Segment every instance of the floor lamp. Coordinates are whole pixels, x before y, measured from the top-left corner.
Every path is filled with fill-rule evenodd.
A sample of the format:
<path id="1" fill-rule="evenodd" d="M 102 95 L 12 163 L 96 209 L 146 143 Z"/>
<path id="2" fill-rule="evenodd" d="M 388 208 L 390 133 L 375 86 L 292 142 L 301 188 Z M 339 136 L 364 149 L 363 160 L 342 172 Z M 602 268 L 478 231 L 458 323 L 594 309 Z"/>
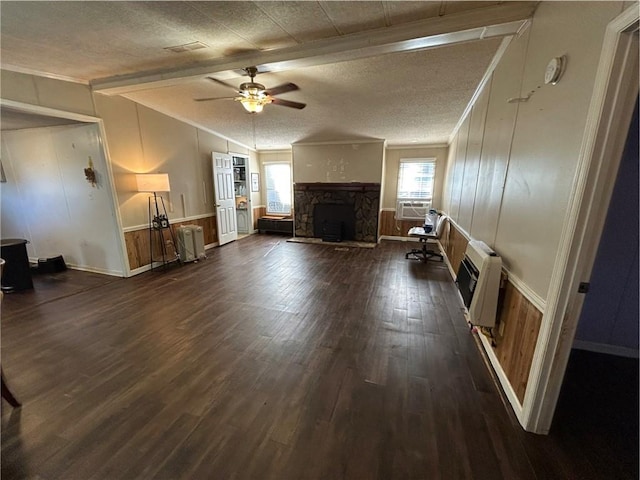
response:
<path id="1" fill-rule="evenodd" d="M 165 172 L 164 174 L 136 174 L 137 191 L 142 192 L 154 193 L 148 199 L 149 236 L 150 252 L 150 261 L 151 271 L 154 267 L 154 261 L 153 257 L 154 249 L 154 237 L 159 243 L 160 250 L 162 257 L 162 263 L 163 267 L 172 262 L 180 260 L 177 251 L 175 238 L 169 222 L 163 197 L 157 195 L 158 192 L 170 192 L 169 176 Z M 167 259 L 168 254 L 167 247 L 168 238 L 166 240 L 164 232 L 168 230 L 175 254 L 175 258 L 171 259 Z"/>

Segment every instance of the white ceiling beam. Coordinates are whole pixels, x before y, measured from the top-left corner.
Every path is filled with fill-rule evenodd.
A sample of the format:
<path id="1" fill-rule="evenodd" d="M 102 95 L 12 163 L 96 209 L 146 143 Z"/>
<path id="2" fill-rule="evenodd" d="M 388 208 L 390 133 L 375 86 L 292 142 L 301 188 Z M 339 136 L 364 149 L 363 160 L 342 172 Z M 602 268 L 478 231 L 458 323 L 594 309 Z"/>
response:
<path id="1" fill-rule="evenodd" d="M 356 33 L 275 50 L 248 53 L 231 57 L 219 58 L 180 68 L 145 71 L 132 74 L 93 80 L 91 84 L 94 91 L 111 95 L 174 85 L 222 72 L 228 73 L 217 78 L 229 78 L 228 71 L 240 69 L 252 65 L 264 66 L 270 71 L 280 71 L 295 68 L 332 63 L 383 54 L 430 48 L 486 38 L 514 35 L 524 22 L 532 16 L 537 2 L 506 2 L 502 4 L 381 29 Z"/>

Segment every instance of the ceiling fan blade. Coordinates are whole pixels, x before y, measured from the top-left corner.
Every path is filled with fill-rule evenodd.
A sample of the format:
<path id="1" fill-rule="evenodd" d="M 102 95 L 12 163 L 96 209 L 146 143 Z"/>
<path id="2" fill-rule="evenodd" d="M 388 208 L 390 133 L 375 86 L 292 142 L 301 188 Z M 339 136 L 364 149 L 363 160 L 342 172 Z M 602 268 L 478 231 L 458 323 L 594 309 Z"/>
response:
<path id="1" fill-rule="evenodd" d="M 306 104 L 287 100 L 276 98 L 272 98 L 272 104 L 284 106 L 298 109 L 302 109 L 306 107 Z"/>
<path id="2" fill-rule="evenodd" d="M 214 82 L 229 88 L 231 88 L 235 90 L 237 90 L 237 87 L 235 86 L 213 77 L 205 77 L 208 79 Z"/>
<path id="3" fill-rule="evenodd" d="M 265 90 L 266 94 L 271 96 L 280 94 L 292 91 L 298 90 L 299 88 L 298 86 L 292 83 L 287 83 Z"/>
<path id="4" fill-rule="evenodd" d="M 195 99 L 193 100 L 199 102 L 216 100 L 229 99 L 233 99 L 237 98 L 232 96 L 230 97 L 215 97 L 201 98 Z"/>

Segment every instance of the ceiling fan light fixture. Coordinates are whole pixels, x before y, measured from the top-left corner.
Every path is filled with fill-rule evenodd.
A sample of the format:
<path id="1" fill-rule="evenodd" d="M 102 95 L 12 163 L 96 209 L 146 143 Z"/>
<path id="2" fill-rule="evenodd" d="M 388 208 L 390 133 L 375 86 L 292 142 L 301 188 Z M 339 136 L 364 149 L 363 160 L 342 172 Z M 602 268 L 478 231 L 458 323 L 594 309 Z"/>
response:
<path id="1" fill-rule="evenodd" d="M 240 101 L 245 110 L 250 113 L 259 113 L 263 110 L 264 104 L 257 99 L 251 98 L 245 98 L 243 97 Z"/>
<path id="2" fill-rule="evenodd" d="M 272 98 L 268 95 L 264 95 L 264 92 L 255 93 L 243 92 L 244 94 L 236 98 L 242 105 L 248 113 L 260 113 L 263 109 L 264 105 L 268 104 L 272 102 Z"/>
<path id="3" fill-rule="evenodd" d="M 225 98 L 232 98 L 236 101 L 242 103 L 244 109 L 250 113 L 258 113 L 262 111 L 265 105 L 272 103 L 281 106 L 299 109 L 305 108 L 306 104 L 278 98 L 274 96 L 292 91 L 299 90 L 298 86 L 292 83 L 287 83 L 271 88 L 267 90 L 264 85 L 253 81 L 257 73 L 257 67 L 248 67 L 243 69 L 252 81 L 242 83 L 236 93 L 239 95 L 235 97 L 216 97 L 212 98 L 194 99 L 197 101 L 202 101 L 215 100 Z M 225 82 L 214 77 L 207 77 L 207 79 L 219 84 L 235 89 L 233 86 Z"/>

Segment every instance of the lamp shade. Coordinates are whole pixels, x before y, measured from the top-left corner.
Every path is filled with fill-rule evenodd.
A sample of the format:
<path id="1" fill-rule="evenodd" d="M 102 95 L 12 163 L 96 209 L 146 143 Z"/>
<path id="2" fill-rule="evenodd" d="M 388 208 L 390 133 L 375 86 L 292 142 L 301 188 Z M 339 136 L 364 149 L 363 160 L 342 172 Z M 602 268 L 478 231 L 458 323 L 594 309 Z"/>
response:
<path id="1" fill-rule="evenodd" d="M 170 188 L 169 177 L 167 173 L 160 174 L 136 174 L 137 192 L 169 192 Z"/>
<path id="2" fill-rule="evenodd" d="M 244 98 L 240 100 L 244 108 L 250 113 L 260 113 L 263 109 L 263 104 L 259 100 L 252 98 Z"/>

